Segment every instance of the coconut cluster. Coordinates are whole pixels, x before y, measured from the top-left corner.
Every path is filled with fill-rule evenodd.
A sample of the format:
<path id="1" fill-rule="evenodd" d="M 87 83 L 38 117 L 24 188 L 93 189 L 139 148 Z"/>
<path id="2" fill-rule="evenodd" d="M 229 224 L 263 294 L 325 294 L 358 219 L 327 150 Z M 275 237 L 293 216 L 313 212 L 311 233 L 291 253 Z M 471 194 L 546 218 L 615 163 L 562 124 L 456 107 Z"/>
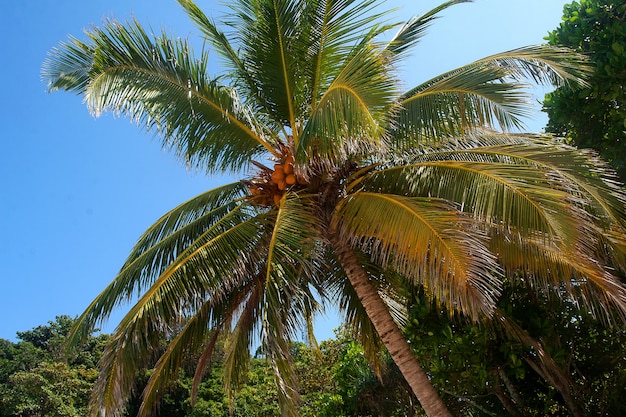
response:
<path id="1" fill-rule="evenodd" d="M 287 189 L 295 187 L 301 187 L 307 184 L 306 180 L 295 172 L 295 159 L 288 149 L 282 151 L 282 158 L 277 159 L 272 169 L 254 161 L 252 162 L 260 169 L 257 177 L 253 178 L 251 181 L 247 181 L 252 201 L 256 204 L 264 206 L 270 206 L 278 203 Z"/>

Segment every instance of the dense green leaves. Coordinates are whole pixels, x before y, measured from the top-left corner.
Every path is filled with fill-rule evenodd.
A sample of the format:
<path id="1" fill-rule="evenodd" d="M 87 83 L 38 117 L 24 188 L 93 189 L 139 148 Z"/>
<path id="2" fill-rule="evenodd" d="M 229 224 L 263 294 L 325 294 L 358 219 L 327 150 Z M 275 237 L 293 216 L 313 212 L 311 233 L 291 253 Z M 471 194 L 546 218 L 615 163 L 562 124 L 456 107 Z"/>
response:
<path id="1" fill-rule="evenodd" d="M 498 305 L 501 320 L 473 325 L 460 315 L 452 317 L 419 292 L 412 298 L 409 323 L 405 330 L 416 352 L 423 360 L 423 364 L 433 376 L 433 382 L 444 389 L 449 406 L 459 415 L 512 415 L 551 416 L 592 415 L 625 416 L 619 397 L 623 396 L 626 369 L 621 358 L 626 350 L 626 333 L 623 327 L 608 329 L 591 317 L 588 311 L 582 310 L 569 300 L 564 301 L 552 296 L 549 291 L 536 292 L 527 286 L 507 282 Z M 516 331 L 507 330 L 498 323 L 509 321 Z"/>
<path id="2" fill-rule="evenodd" d="M 626 76 L 626 5 L 623 1 L 601 0 L 580 0 L 565 5 L 561 24 L 546 37 L 550 45 L 558 45 L 573 48 L 589 56 L 595 67 L 593 75 L 589 80 L 589 87 L 581 90 L 562 88 L 546 95 L 543 109 L 548 113 L 549 120 L 546 130 L 565 137 L 578 147 L 595 149 L 619 171 L 622 181 L 626 179 L 626 94 L 624 87 Z"/>
<path id="3" fill-rule="evenodd" d="M 536 416 L 570 416 L 575 408 L 584 415 L 624 416 L 622 403 L 626 372 L 622 357 L 626 349 L 626 334 L 623 328 L 607 329 L 569 301 L 563 302 L 545 292 L 538 296 L 527 288 L 505 285 L 498 307 L 503 317 L 514 322 L 524 337 L 516 336 L 488 323 L 472 324 L 460 316 L 451 316 L 419 291 L 410 298 L 410 318 L 405 331 L 415 352 L 420 355 L 435 384 L 443 389 L 445 402 L 458 416 L 521 414 Z M 387 355 L 380 355 L 377 371 L 373 371 L 362 345 L 355 340 L 355 334 L 347 329 L 337 329 L 335 338 L 322 341 L 316 350 L 300 342 L 290 343 L 289 350 L 301 395 L 300 415 L 304 417 L 388 416 L 422 415 L 408 387 Z M 68 362 L 53 359 L 54 352 L 36 347 L 24 340 L 14 343 L 0 339 L 0 363 L 11 372 L 0 377 L 0 417 L 41 415 L 63 417 L 85 416 L 89 392 L 98 373 L 95 363 L 86 363 L 78 358 L 99 357 L 103 343 L 109 335 L 88 338 L 88 343 L 76 351 L 76 357 Z M 258 350 L 256 356 L 246 358 L 249 362 L 244 381 L 236 392 L 229 396 L 223 386 L 225 337 L 219 337 L 214 347 L 213 359 L 206 374 L 199 383 L 195 403 L 189 401 L 194 371 L 194 357 L 185 355 L 173 380 L 160 387 L 163 398 L 159 410 L 159 415 L 191 417 L 208 415 L 226 417 L 230 415 L 245 417 L 279 416 L 278 395 L 270 360 Z M 60 317 L 55 321 L 19 334 L 33 333 L 50 335 L 39 339 L 44 342 L 64 337 L 54 329 L 73 321 L 67 317 Z M 123 416 L 136 416 L 142 401 L 137 392 L 130 397 Z M 137 376 L 141 386 L 155 374 L 151 369 L 139 369 Z M 40 355 L 27 360 L 24 351 L 36 349 Z M 541 349 L 550 362 L 539 361 L 536 349 Z M 560 375 L 564 384 L 552 384 L 556 375 Z M 564 394 L 570 395 L 570 405 L 565 401 Z"/>

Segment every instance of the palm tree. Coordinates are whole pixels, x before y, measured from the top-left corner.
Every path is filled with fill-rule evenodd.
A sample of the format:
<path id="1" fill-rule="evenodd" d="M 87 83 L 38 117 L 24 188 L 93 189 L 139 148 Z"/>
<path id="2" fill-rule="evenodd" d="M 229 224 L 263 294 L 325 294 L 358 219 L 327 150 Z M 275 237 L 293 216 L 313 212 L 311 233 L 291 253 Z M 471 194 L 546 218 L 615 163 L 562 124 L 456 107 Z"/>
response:
<path id="1" fill-rule="evenodd" d="M 421 286 L 448 308 L 475 319 L 492 316 L 504 277 L 526 280 L 539 289 L 565 285 L 567 292 L 602 317 L 623 319 L 626 305 L 625 289 L 610 268 L 626 269 L 625 197 L 604 162 L 546 137 L 506 133 L 520 127 L 529 107 L 519 79 L 559 85 L 580 85 L 587 71 L 580 56 L 547 46 L 529 47 L 498 54 L 442 74 L 406 92 L 399 91 L 396 66 L 443 9 L 469 0 L 452 0 L 402 25 L 386 23 L 378 0 L 236 0 L 220 25 L 207 17 L 191 0 L 178 0 L 224 63 L 225 73 L 212 78 L 207 69 L 207 51 L 195 55 L 186 40 L 148 34 L 137 21 L 123 24 L 111 21 L 88 32 L 87 42 L 72 38 L 51 52 L 42 72 L 51 91 L 61 89 L 84 95 L 88 107 L 96 116 L 105 111 L 121 113 L 162 137 L 164 146 L 206 173 L 243 173 L 244 179 L 203 193 L 168 212 L 142 235 L 117 276 L 80 316 L 70 338 L 76 344 L 123 302 L 134 303 L 117 327 L 103 357 L 92 401 L 92 415 L 120 415 L 138 368 L 157 359 L 153 374 L 144 390 L 140 415 L 150 414 L 180 365 L 190 357 L 198 358 L 194 389 L 207 370 L 218 335 L 226 335 L 224 374 L 228 392 L 243 382 L 250 349 L 260 333 L 260 342 L 275 371 L 283 415 L 297 415 L 297 381 L 290 364 L 289 344 L 324 306 L 334 302 L 357 331 L 370 359 L 384 345 L 430 417 L 450 415 L 402 334 L 402 287 Z M 395 28 L 396 36 L 385 40 L 385 34 Z"/>

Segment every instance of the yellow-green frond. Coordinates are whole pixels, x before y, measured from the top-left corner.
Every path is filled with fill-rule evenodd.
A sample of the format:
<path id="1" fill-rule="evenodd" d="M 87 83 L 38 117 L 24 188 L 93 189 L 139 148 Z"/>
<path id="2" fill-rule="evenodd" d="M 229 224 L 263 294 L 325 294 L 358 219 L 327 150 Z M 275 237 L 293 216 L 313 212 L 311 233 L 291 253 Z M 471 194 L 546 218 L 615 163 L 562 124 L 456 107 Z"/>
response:
<path id="1" fill-rule="evenodd" d="M 426 286 L 431 293 L 454 309 L 459 309 L 474 317 L 481 313 L 490 314 L 500 290 L 500 273 L 495 258 L 486 247 L 486 237 L 473 221 L 442 200 L 423 198 L 411 198 L 390 194 L 367 192 L 358 192 L 349 196 L 341 206 L 335 220 L 343 237 L 351 241 L 353 245 L 372 255 L 376 261 Z"/>

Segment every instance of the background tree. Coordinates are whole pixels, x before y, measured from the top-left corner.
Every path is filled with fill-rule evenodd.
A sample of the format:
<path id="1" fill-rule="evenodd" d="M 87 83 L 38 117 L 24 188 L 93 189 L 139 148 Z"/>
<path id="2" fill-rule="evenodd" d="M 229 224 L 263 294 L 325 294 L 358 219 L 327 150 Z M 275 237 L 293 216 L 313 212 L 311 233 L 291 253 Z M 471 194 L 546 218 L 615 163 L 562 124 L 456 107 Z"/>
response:
<path id="1" fill-rule="evenodd" d="M 53 51 L 43 68 L 51 90 L 63 89 L 82 94 L 95 115 L 108 110 L 123 113 L 162 136 L 165 146 L 178 152 L 188 164 L 210 172 L 238 173 L 254 167 L 241 181 L 209 191 L 168 212 L 141 237 L 117 277 L 89 306 L 70 335 L 73 343 L 87 335 L 121 303 L 133 299 L 134 305 L 122 320 L 105 351 L 91 413 L 121 414 L 140 367 L 150 366 L 155 352 L 162 352 L 145 387 L 139 415 L 148 415 L 187 357 L 198 357 L 192 399 L 222 333 L 226 336 L 223 372 L 227 393 L 243 382 L 250 366 L 249 351 L 259 333 L 264 354 L 272 366 L 282 413 L 296 416 L 300 399 L 290 342 L 319 310 L 318 300 L 337 303 L 360 340 L 368 360 L 375 363 L 384 346 L 428 415 L 447 416 L 446 407 L 418 362 L 399 326 L 404 319 L 400 287 L 426 285 L 434 298 L 474 319 L 492 314 L 505 278 L 521 268 L 537 287 L 562 285 L 596 312 L 623 317 L 626 310 L 625 290 L 606 265 L 626 268 L 624 197 L 606 166 L 580 152 L 544 138 L 495 133 L 519 126 L 527 111 L 525 94 L 517 81 L 528 78 L 559 85 L 580 83 L 586 69 L 580 55 L 547 46 L 523 48 L 490 56 L 441 75 L 401 94 L 395 69 L 440 11 L 464 0 L 452 0 L 401 25 L 384 24 L 376 1 L 333 0 L 236 1 L 220 27 L 189 0 L 179 1 L 223 60 L 227 73 L 214 79 L 207 71 L 207 53 L 196 57 L 185 40 L 149 35 L 138 22 L 110 22 L 89 32 L 87 41 L 72 39 Z M 254 160 L 267 157 L 270 167 Z M 396 35 L 389 40 L 387 30 L 396 29 Z"/>
<path id="2" fill-rule="evenodd" d="M 477 325 L 458 315 L 452 316 L 420 292 L 414 296 L 406 332 L 417 355 L 423 360 L 424 366 L 433 377 L 433 382 L 447 393 L 444 398 L 455 415 L 581 416 L 586 415 L 619 416 L 625 415 L 621 399 L 625 395 L 626 369 L 623 358 L 626 353 L 626 330 L 623 326 L 607 327 L 578 306 L 571 299 L 555 297 L 548 292 L 538 293 L 532 289 L 508 282 L 498 305 L 502 315 L 515 324 L 517 335 L 492 323 Z"/>
<path id="3" fill-rule="evenodd" d="M 622 0 L 580 0 L 565 5 L 562 21 L 557 29 L 553 30 L 546 38 L 551 45 L 573 48 L 588 55 L 590 59 L 595 65 L 595 70 L 587 88 L 576 90 L 563 87 L 545 96 L 544 109 L 549 117 L 546 131 L 566 138 L 578 147 L 595 149 L 618 170 L 622 181 L 626 181 L 626 88 L 626 2 Z"/>
<path id="4" fill-rule="evenodd" d="M 0 417 L 31 416 L 70 417 L 84 416 L 87 411 L 89 396 L 98 374 L 97 365 L 107 339 L 108 335 L 91 336 L 85 340 L 85 345 L 78 351 L 68 357 L 64 348 L 65 338 L 74 320 L 67 316 L 58 316 L 54 321 L 17 334 L 20 341 L 16 343 L 0 339 Z"/>

